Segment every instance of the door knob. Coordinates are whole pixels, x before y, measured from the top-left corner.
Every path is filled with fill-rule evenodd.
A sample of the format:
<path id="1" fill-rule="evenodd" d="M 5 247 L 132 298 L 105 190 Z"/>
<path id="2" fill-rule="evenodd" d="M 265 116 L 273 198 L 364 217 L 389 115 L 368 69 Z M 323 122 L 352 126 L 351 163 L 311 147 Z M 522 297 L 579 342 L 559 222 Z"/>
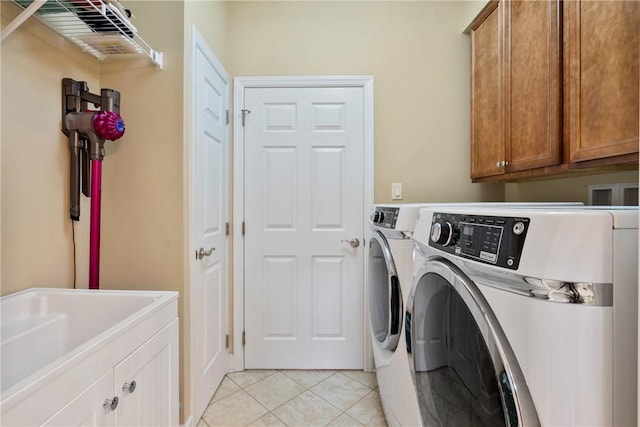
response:
<path id="1" fill-rule="evenodd" d="M 196 258 L 199 260 L 203 259 L 203 258 L 211 255 L 215 249 L 215 247 L 211 247 L 209 250 L 205 251 L 204 248 L 200 248 L 198 252 L 196 254 Z"/>
<path id="2" fill-rule="evenodd" d="M 352 248 L 356 248 L 359 247 L 360 243 L 359 239 L 358 238 L 355 238 L 347 240 L 344 239 L 340 241 L 343 242 L 349 243 L 349 244 Z"/>

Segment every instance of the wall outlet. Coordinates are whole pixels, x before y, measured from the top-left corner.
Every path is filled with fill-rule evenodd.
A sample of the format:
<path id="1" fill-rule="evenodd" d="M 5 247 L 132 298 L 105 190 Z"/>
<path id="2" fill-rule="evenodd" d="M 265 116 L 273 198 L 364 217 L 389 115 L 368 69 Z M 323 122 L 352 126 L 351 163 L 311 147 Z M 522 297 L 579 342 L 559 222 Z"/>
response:
<path id="1" fill-rule="evenodd" d="M 402 183 L 392 183 L 392 200 L 400 200 L 403 198 L 402 193 Z"/>

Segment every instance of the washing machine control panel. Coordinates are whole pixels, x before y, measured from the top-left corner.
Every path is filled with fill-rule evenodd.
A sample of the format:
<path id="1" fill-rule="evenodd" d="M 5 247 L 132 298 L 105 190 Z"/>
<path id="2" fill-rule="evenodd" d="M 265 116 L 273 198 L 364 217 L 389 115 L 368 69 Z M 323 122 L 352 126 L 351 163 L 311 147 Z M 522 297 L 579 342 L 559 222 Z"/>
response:
<path id="1" fill-rule="evenodd" d="M 505 217 L 478 215 L 440 213 L 436 212 L 433 216 L 429 244 L 433 247 L 454 255 L 497 266 L 514 270 L 518 268 L 522 251 L 530 220 L 524 217 Z"/>
<path id="2" fill-rule="evenodd" d="M 375 211 L 371 214 L 371 223 L 379 227 L 394 229 L 397 221 L 400 209 L 392 207 L 376 207 Z"/>

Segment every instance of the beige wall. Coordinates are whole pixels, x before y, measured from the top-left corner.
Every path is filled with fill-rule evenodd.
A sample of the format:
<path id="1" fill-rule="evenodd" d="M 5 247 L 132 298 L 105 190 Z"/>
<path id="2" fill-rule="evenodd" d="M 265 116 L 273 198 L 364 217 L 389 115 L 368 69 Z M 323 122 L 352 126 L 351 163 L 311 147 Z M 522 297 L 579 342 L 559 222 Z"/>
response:
<path id="1" fill-rule="evenodd" d="M 71 227 L 68 217 L 68 152 L 66 139 L 60 130 L 60 84 L 63 76 L 88 81 L 90 90 L 97 92 L 102 87 L 111 87 L 122 92 L 121 112 L 127 125 L 125 136 L 117 142 L 107 142 L 103 173 L 101 287 L 107 289 L 158 289 L 180 291 L 181 345 L 181 381 L 180 400 L 186 409 L 181 412 L 181 422 L 190 414 L 191 385 L 189 297 L 184 265 L 183 164 L 185 77 L 191 72 L 185 55 L 191 42 L 191 24 L 195 23 L 223 64 L 226 58 L 226 2 L 130 1 L 125 3 L 136 15 L 135 24 L 143 38 L 154 48 L 164 53 L 164 69 L 158 72 L 148 59 L 110 59 L 101 63 L 52 32 L 34 19 L 30 19 L 2 43 L 2 193 L 1 230 L 4 249 L 1 261 L 2 295 L 36 286 L 71 287 L 73 274 Z M 81 221 L 76 225 L 78 287 L 87 287 L 89 203 L 83 196 Z M 1 11 L 4 26 L 21 11 L 11 3 L 3 1 Z"/>
<path id="2" fill-rule="evenodd" d="M 373 75 L 375 79 L 375 202 L 391 202 L 391 182 L 403 182 L 405 202 L 503 200 L 504 184 L 471 184 L 469 174 L 469 38 L 461 33 L 468 23 L 463 18 L 466 4 L 458 2 L 231 2 L 229 9 L 229 70 L 233 76 L 267 75 Z"/>
<path id="3" fill-rule="evenodd" d="M 103 239 L 101 284 L 105 288 L 174 290 L 180 292 L 179 314 L 181 322 L 180 340 L 182 423 L 190 414 L 192 390 L 190 292 L 186 239 L 188 218 L 184 209 L 185 177 L 183 150 L 190 137 L 190 122 L 191 34 L 193 23 L 224 65 L 226 53 L 226 2 L 131 1 L 127 3 L 136 16 L 135 25 L 149 44 L 164 53 L 164 70 L 158 71 L 146 61 L 131 61 L 103 64 L 101 71 L 101 84 L 119 89 L 122 95 L 122 114 L 127 124 L 127 131 L 122 139 L 110 145 L 104 167 L 103 202 L 103 230 L 109 230 Z"/>
<path id="4" fill-rule="evenodd" d="M 190 26 L 195 25 L 214 53 L 220 62 L 226 67 L 228 62 L 228 42 L 227 38 L 228 30 L 228 2 L 224 1 L 215 1 L 187 0 L 185 3 L 185 38 L 189 43 L 185 43 L 185 50 L 190 44 Z"/>
<path id="5" fill-rule="evenodd" d="M 185 89 L 189 84 L 190 25 L 194 22 L 230 75 L 373 75 L 375 79 L 376 203 L 389 202 L 391 182 L 404 182 L 405 201 L 540 200 L 582 200 L 586 184 L 637 180 L 637 172 L 632 172 L 514 184 L 471 184 L 469 178 L 469 38 L 461 34 L 479 5 L 471 2 L 251 2 L 163 1 L 125 1 L 136 15 L 135 25 L 148 43 L 165 54 L 165 69 L 157 72 L 147 59 L 99 62 L 31 19 L 1 44 L 1 216 L 0 290 L 2 295 L 36 286 L 71 287 L 73 272 L 71 225 L 68 215 L 68 144 L 60 129 L 60 81 L 65 77 L 88 81 L 91 91 L 110 86 L 122 92 L 122 114 L 128 126 L 124 138 L 114 143 L 108 142 L 104 166 L 101 285 L 105 288 L 177 290 L 181 295 L 181 401 L 186 406 L 180 421 L 189 415 L 191 400 L 190 310 L 185 240 L 183 143 L 189 136 Z M 83 198 L 81 221 L 76 226 L 78 286 L 87 287 L 89 202 Z M 19 12 L 17 7 L 3 0 L 0 8 L 3 26 Z"/>
<path id="6" fill-rule="evenodd" d="M 183 226 L 183 170 L 182 166 L 183 132 L 184 43 L 183 27 L 184 3 L 175 1 L 135 1 L 126 3 L 136 16 L 134 23 L 147 43 L 164 54 L 164 69 L 157 71 L 148 59 L 107 62 L 103 63 L 100 77 L 102 86 L 114 88 L 121 92 L 121 112 L 126 124 L 126 133 L 119 141 L 107 143 L 107 154 L 103 166 L 103 193 L 101 275 L 101 287 L 107 289 L 167 290 L 180 292 L 179 313 L 181 323 L 180 338 L 180 369 L 181 375 L 180 399 L 189 414 L 191 375 L 183 375 L 190 367 L 190 323 L 185 320 L 185 300 Z M 185 413 L 183 409 L 180 416 L 183 421 Z"/>
<path id="7" fill-rule="evenodd" d="M 3 295 L 32 287 L 73 287 L 73 261 L 72 230 L 69 215 L 68 141 L 61 131 L 61 80 L 66 77 L 87 81 L 91 89 L 99 89 L 99 62 L 83 53 L 71 43 L 56 37 L 39 23 L 29 20 L 2 42 L 2 95 L 1 102 L 2 120 L 1 139 L 2 161 L 2 189 L 1 239 L 3 247 L 0 271 Z M 88 246 L 89 204 L 83 200 L 81 221 L 76 224 L 78 272 L 78 287 L 86 287 L 88 280 Z M 2 25 L 11 21 L 21 11 L 14 4 L 2 1 Z"/>
<path id="8" fill-rule="evenodd" d="M 198 31 L 212 50 L 220 62 L 226 67 L 227 57 L 227 2 L 215 1 L 194 1 L 185 1 L 184 16 L 184 94 L 184 124 L 191 123 L 191 99 L 190 94 L 192 70 L 191 65 L 192 59 L 191 54 L 192 42 L 192 26 L 196 27 Z M 185 324 L 183 336 L 184 342 L 183 372 L 185 396 L 183 400 L 185 407 L 183 422 L 191 413 L 191 409 L 193 390 L 193 380 L 191 346 L 191 311 L 190 306 L 191 296 L 189 284 L 191 280 L 189 269 L 189 263 L 185 258 L 184 279 L 184 288 L 183 297 L 186 304 L 182 316 L 182 320 Z M 189 219 L 184 211 L 184 242 L 188 240 L 188 227 Z M 184 142 L 191 140 L 191 128 L 185 124 L 183 134 Z M 186 169 L 190 165 L 187 159 L 182 159 Z M 182 173 L 191 173 L 188 169 Z M 195 425 L 198 420 L 194 420 Z"/>
<path id="9" fill-rule="evenodd" d="M 530 182 L 512 183 L 506 184 L 505 193 L 505 200 L 517 202 L 520 201 L 576 201 L 588 204 L 588 185 L 623 183 L 638 183 L 638 170 L 634 171 L 618 172 L 612 172 L 601 174 L 583 176 L 557 177 L 553 179 L 529 181 Z"/>

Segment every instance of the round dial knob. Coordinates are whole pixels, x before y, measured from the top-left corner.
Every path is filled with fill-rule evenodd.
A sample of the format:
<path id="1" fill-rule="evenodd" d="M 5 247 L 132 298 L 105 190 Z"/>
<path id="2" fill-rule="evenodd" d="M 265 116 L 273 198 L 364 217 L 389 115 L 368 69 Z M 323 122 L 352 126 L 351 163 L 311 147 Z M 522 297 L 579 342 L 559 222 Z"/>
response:
<path id="1" fill-rule="evenodd" d="M 454 227 L 449 221 L 443 221 L 434 223 L 431 228 L 431 241 L 445 246 L 452 244 L 454 239 Z"/>
<path id="2" fill-rule="evenodd" d="M 384 213 L 381 211 L 375 211 L 372 216 L 372 221 L 374 224 L 378 224 L 383 222 L 384 218 Z"/>

